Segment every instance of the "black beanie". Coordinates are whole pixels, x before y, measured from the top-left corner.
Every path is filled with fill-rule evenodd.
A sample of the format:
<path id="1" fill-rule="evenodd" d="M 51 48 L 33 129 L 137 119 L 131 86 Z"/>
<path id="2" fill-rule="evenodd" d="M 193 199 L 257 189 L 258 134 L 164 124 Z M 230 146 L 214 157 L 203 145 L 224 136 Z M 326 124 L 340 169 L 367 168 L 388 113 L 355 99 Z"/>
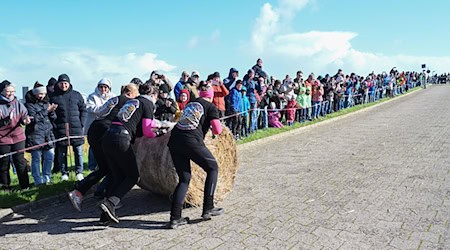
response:
<path id="1" fill-rule="evenodd" d="M 162 93 L 168 93 L 170 92 L 169 87 L 167 84 L 163 84 L 159 86 L 159 92 Z"/>
<path id="2" fill-rule="evenodd" d="M 47 86 L 52 87 L 50 86 L 54 86 L 57 82 L 57 80 L 53 77 L 51 77 L 48 82 Z"/>
<path id="3" fill-rule="evenodd" d="M 134 78 L 129 82 L 137 85 L 139 85 L 143 84 L 142 80 L 138 78 Z"/>
<path id="4" fill-rule="evenodd" d="M 0 93 L 4 91 L 3 90 L 8 86 L 13 84 L 7 80 L 5 80 L 1 82 L 0 85 Z"/>
<path id="5" fill-rule="evenodd" d="M 70 79 L 68 75 L 66 74 L 61 74 L 60 76 L 59 74 L 58 81 L 57 80 L 58 84 L 60 82 L 66 81 L 66 82 L 70 83 Z"/>

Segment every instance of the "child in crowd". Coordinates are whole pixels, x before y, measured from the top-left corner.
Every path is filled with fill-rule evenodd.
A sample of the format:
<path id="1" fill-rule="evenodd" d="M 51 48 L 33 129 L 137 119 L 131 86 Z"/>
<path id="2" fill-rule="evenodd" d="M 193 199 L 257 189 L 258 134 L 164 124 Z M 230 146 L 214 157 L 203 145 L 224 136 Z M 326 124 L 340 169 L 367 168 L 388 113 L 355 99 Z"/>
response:
<path id="1" fill-rule="evenodd" d="M 246 137 L 248 136 L 248 112 L 250 108 L 250 104 L 249 100 L 247 96 L 247 90 L 245 86 L 243 86 L 241 90 L 242 96 L 243 98 L 242 103 L 242 107 L 240 111 L 242 116 L 241 136 Z"/>
<path id="2" fill-rule="evenodd" d="M 276 106 L 274 102 L 271 102 L 270 105 L 270 111 L 268 111 L 268 114 L 269 126 L 277 128 L 282 128 L 283 126 L 283 125 L 279 120 L 281 116 L 280 112 L 277 109 L 276 111 Z"/>
<path id="3" fill-rule="evenodd" d="M 188 90 L 186 89 L 182 89 L 179 94 L 179 98 L 177 100 L 177 104 L 178 108 L 176 113 L 175 116 L 175 120 L 178 121 L 184 109 L 188 103 L 190 99 L 190 94 Z"/>
<path id="4" fill-rule="evenodd" d="M 288 126 L 292 126 L 294 122 L 295 118 L 296 110 L 298 106 L 297 103 L 296 98 L 297 96 L 293 93 L 289 95 L 286 95 L 286 98 L 288 102 L 287 105 L 286 118 L 287 116 L 287 124 Z"/>

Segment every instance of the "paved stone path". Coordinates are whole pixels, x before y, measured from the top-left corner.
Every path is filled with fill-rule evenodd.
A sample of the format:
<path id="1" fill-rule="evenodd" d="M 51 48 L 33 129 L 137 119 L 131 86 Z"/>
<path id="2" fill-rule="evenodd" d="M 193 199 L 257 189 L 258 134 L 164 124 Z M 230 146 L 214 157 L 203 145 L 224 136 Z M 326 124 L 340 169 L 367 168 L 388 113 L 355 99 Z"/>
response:
<path id="1" fill-rule="evenodd" d="M 450 205 L 450 85 L 432 87 L 374 108 L 367 112 L 361 112 L 335 121 L 304 129 L 273 139 L 240 148 L 240 168 L 234 190 L 225 201 L 219 204 L 225 208 L 226 214 L 211 221 L 184 226 L 176 230 L 164 230 L 168 218 L 169 202 L 162 198 L 152 196 L 142 190 L 134 189 L 124 201 L 125 206 L 117 212 L 121 219 L 120 225 L 108 227 L 94 226 L 99 212 L 93 199 L 88 199 L 81 213 L 76 212 L 68 202 L 60 206 L 48 208 L 44 211 L 22 214 L 0 223 L 0 249 L 81 249 L 85 248 L 118 249 L 142 248 L 149 249 L 241 249 L 245 248 L 258 249 L 450 249 L 449 223 Z M 184 215 L 199 219 L 201 208 L 184 209 Z"/>

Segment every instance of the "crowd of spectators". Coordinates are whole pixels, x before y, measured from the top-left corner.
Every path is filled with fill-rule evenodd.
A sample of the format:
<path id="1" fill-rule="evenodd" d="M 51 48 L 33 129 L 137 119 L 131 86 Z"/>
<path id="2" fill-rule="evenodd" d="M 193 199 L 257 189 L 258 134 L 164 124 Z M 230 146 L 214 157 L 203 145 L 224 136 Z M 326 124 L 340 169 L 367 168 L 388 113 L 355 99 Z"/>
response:
<path id="1" fill-rule="evenodd" d="M 220 118 L 231 130 L 237 141 L 260 129 L 271 127 L 278 128 L 321 118 L 331 113 L 354 106 L 405 93 L 410 89 L 422 85 L 425 81 L 426 76 L 424 72 L 400 71 L 394 68 L 384 72 L 374 72 L 364 75 L 339 70 L 333 74 L 318 75 L 311 73 L 305 75 L 301 70 L 297 71 L 294 77 L 287 75 L 282 79 L 276 79 L 265 71 L 262 59 L 258 59 L 255 65 L 244 72 L 241 78 L 239 69 L 230 68 L 227 76 L 222 78 L 219 72 L 210 73 L 203 81 L 198 71 L 183 71 L 174 86 L 165 75 L 154 70 L 146 82 L 134 77 L 130 82 L 139 85 L 150 85 L 158 88 L 159 94 L 155 104 L 154 117 L 159 120 L 175 122 L 181 115 L 188 102 L 199 97 L 198 88 L 204 85 L 210 85 L 214 91 L 213 103 L 219 111 Z M 11 162 L 18 174 L 21 190 L 29 187 L 28 173 L 23 151 L 25 149 L 32 155 L 31 170 L 35 186 L 51 182 L 51 173 L 62 172 L 61 181 L 68 180 L 67 148 L 71 145 L 75 156 L 75 172 L 77 180 L 83 180 L 83 148 L 86 133 L 91 123 L 98 118 L 98 113 L 102 106 L 113 96 L 111 79 L 102 78 L 86 100 L 74 89 L 68 75 L 62 73 L 57 79 L 51 78 L 46 86 L 36 82 L 32 90 L 27 93 L 22 103 L 14 96 L 15 85 L 6 80 L 0 83 L 0 184 L 1 190 L 11 190 L 11 182 L 9 169 Z M 92 170 L 97 166 L 91 151 L 89 154 L 88 168 Z"/>

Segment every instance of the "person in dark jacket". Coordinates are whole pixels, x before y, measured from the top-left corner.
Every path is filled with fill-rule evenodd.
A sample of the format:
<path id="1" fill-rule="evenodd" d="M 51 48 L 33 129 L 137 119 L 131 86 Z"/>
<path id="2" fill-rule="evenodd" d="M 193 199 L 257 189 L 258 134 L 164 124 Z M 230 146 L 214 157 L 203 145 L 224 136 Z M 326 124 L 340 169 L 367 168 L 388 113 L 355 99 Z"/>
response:
<path id="1" fill-rule="evenodd" d="M 72 89 L 69 76 L 65 74 L 61 74 L 55 87 L 55 91 L 49 101 L 58 105 L 56 112 L 55 128 L 54 132 L 57 139 L 63 138 L 68 136 L 72 137 L 74 136 L 77 138 L 71 138 L 57 142 L 58 152 L 58 161 L 62 175 L 62 181 L 68 180 L 67 157 L 67 149 L 69 145 L 72 146 L 75 156 L 76 177 L 79 181 L 83 179 L 83 157 L 82 146 L 85 140 L 83 136 L 84 125 L 86 120 L 87 114 L 85 103 L 83 98 L 80 93 Z"/>
<path id="2" fill-rule="evenodd" d="M 9 172 L 10 158 L 12 158 L 18 176 L 20 188 L 23 189 L 29 188 L 29 180 L 26 165 L 26 160 L 24 157 L 24 152 L 20 152 L 15 154 L 10 157 L 8 154 L 16 151 L 23 150 L 25 146 L 25 135 L 21 125 L 25 125 L 30 124 L 31 120 L 25 107 L 15 96 L 15 86 L 7 80 L 0 83 L 0 190 L 11 190 L 11 181 Z"/>
<path id="3" fill-rule="evenodd" d="M 161 85 L 159 88 L 159 97 L 156 103 L 156 108 L 155 115 L 156 119 L 163 121 L 168 121 L 173 122 L 174 120 L 177 109 L 177 103 L 171 98 L 169 96 L 170 88 L 166 85 Z"/>
<path id="4" fill-rule="evenodd" d="M 31 163 L 31 170 L 35 185 L 48 184 L 51 180 L 51 170 L 54 158 L 54 145 L 52 141 L 54 141 L 53 128 L 52 121 L 56 120 L 56 115 L 54 112 L 58 105 L 49 103 L 49 99 L 47 95 L 47 88 L 38 82 L 36 82 L 33 89 L 27 92 L 25 99 L 26 101 L 25 106 L 28 111 L 28 115 L 32 117 L 31 123 L 27 125 L 25 131 L 26 137 L 26 147 L 37 147 L 30 150 L 32 158 Z M 41 160 L 43 156 L 42 175 L 41 174 Z M 48 143 L 47 145 L 43 145 L 39 147 L 39 145 Z"/>

